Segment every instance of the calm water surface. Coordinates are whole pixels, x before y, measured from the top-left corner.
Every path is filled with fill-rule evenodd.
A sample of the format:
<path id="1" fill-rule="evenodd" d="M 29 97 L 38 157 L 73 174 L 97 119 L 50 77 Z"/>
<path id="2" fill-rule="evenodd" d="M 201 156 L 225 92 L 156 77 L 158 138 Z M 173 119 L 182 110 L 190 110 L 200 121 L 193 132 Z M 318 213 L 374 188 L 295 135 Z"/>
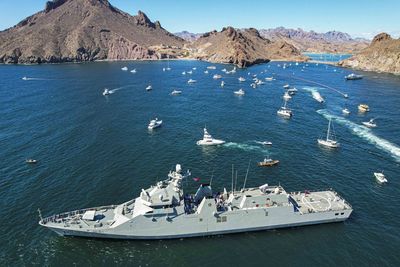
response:
<path id="1" fill-rule="evenodd" d="M 346 82 L 343 77 L 353 71 L 320 64 L 293 64 L 284 70 L 279 62 L 255 66 L 228 76 L 220 71 L 224 68 L 231 69 L 230 65 L 217 65 L 217 69 L 204 73 L 209 63 L 190 61 L 175 61 L 170 63 L 172 70 L 163 72 L 166 62 L 126 62 L 29 66 L 0 66 L 0 235 L 0 266 L 49 265 L 84 265 L 197 266 L 263 266 L 267 265 L 292 266 L 400 266 L 400 229 L 399 174 L 400 152 L 400 77 L 384 74 L 357 72 L 366 76 L 362 80 Z M 213 186 L 215 190 L 230 188 L 232 163 L 238 170 L 241 184 L 250 159 L 251 165 L 247 186 L 281 183 L 287 191 L 334 188 L 353 205 L 354 211 L 350 219 L 342 223 L 193 239 L 162 241 L 115 241 L 60 237 L 38 225 L 38 208 L 46 215 L 87 207 L 120 203 L 137 196 L 140 190 L 163 178 L 176 163 L 180 163 L 206 183 L 214 173 Z M 283 87 L 287 82 L 300 90 L 288 104 L 295 114 L 291 120 L 284 120 L 275 114 L 282 103 Z M 343 147 L 332 151 L 317 146 L 316 139 L 325 134 L 329 117 L 333 119 L 336 136 Z M 208 148 L 196 146 L 196 141 L 202 137 L 202 128 L 206 125 L 213 136 L 228 141 L 224 146 Z M 277 79 L 253 90 L 249 85 L 253 73 L 262 78 L 273 76 Z M 278 159 L 282 162 L 277 168 L 258 168 L 255 164 L 266 156 Z M 147 131 L 148 121 L 156 116 L 164 121 L 163 127 L 151 133 Z M 372 172 L 383 169 L 389 180 L 387 185 L 377 185 Z M 348 100 L 333 90 L 312 84 L 298 78 L 325 84 L 349 95 Z M 378 127 L 372 130 L 360 126 L 361 122 L 375 117 Z M 372 111 L 366 114 L 357 114 L 358 103 L 368 103 Z M 317 89 L 326 100 L 325 104 L 318 104 L 310 95 Z M 188 180 L 184 189 L 193 192 L 199 184 Z M 222 74 L 226 85 L 221 89 L 220 80 L 211 79 L 216 72 Z M 40 160 L 37 165 L 25 165 L 26 157 Z M 238 97 L 232 93 L 241 87 L 246 91 L 246 96 Z M 115 92 L 108 97 L 101 96 L 105 86 Z M 256 142 L 271 140 L 274 146 L 267 148 Z M 137 69 L 137 74 L 121 71 L 123 66 Z M 169 95 L 173 89 L 183 90 L 182 95 L 174 97 Z M 348 106 L 352 113 L 343 117 L 341 109 Z M 192 85 L 186 84 L 189 77 L 198 81 Z M 192 75 L 181 75 L 196 66 Z M 240 84 L 237 79 L 244 76 L 248 80 Z M 153 85 L 153 90 L 146 93 L 145 86 Z"/>

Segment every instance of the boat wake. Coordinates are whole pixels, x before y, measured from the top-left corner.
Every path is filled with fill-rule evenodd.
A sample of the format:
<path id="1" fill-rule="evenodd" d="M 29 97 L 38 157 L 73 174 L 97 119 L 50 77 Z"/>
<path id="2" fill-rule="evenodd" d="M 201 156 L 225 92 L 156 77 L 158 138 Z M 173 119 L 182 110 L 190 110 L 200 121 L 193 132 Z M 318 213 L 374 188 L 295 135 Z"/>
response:
<path id="1" fill-rule="evenodd" d="M 126 86 L 119 87 L 112 89 L 111 90 L 110 88 L 109 93 L 112 94 L 120 90 L 125 89 L 132 86 L 133 85 L 128 85 Z"/>
<path id="2" fill-rule="evenodd" d="M 322 90 L 325 88 L 319 87 L 313 87 L 305 86 L 301 88 L 306 91 L 311 93 L 315 93 L 319 91 L 317 90 Z"/>
<path id="3" fill-rule="evenodd" d="M 340 124 L 348 128 L 356 135 L 360 137 L 365 140 L 379 149 L 384 151 L 390 154 L 396 161 L 400 162 L 400 147 L 393 143 L 387 140 L 377 136 L 373 134 L 371 130 L 363 126 L 357 124 L 348 120 L 343 117 L 338 116 L 330 114 L 326 109 L 317 110 L 317 112 L 326 118 L 331 119 Z"/>
<path id="4" fill-rule="evenodd" d="M 29 80 L 44 80 L 42 81 L 49 80 L 53 80 L 51 79 L 40 78 L 28 77 L 24 77 L 21 79 L 26 81 Z"/>
<path id="5" fill-rule="evenodd" d="M 266 150 L 265 147 L 255 146 L 257 145 L 251 145 L 243 143 L 228 142 L 223 145 L 225 147 L 234 149 L 238 149 L 249 152 L 254 151 L 261 152 L 267 154 L 271 153 L 270 152 L 267 148 Z"/>

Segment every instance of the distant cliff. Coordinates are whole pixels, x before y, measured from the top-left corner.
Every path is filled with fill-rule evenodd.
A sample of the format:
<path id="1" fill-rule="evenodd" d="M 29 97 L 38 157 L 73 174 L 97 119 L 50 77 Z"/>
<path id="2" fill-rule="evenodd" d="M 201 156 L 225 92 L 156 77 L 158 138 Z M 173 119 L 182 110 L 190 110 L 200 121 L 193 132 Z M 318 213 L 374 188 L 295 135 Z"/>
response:
<path id="1" fill-rule="evenodd" d="M 400 39 L 394 39 L 389 35 L 385 33 L 380 33 L 375 37 L 369 46 L 350 58 L 339 62 L 339 65 L 363 70 L 381 72 L 385 72 L 397 74 L 400 74 Z"/>
<path id="2" fill-rule="evenodd" d="M 232 27 L 228 27 L 219 32 L 215 31 L 204 34 L 192 44 L 193 50 L 193 56 L 199 59 L 219 63 L 230 63 L 235 64 L 239 67 L 243 67 L 265 62 L 269 62 L 271 60 L 306 60 L 307 58 L 301 55 L 300 51 L 290 44 L 283 41 L 273 42 L 262 37 L 256 29 L 237 30 Z"/>
<path id="3" fill-rule="evenodd" d="M 115 8 L 106 0 L 54 0 L 47 3 L 44 10 L 25 19 L 15 26 L 4 31 L 0 32 L 0 63 L 48 63 L 89 61 L 107 59 L 111 60 L 134 59 L 158 59 L 166 56 L 159 52 L 157 48 L 173 47 L 180 48 L 184 45 L 185 41 L 162 28 L 159 22 L 152 23 L 145 14 L 139 11 L 138 16 L 132 16 Z"/>

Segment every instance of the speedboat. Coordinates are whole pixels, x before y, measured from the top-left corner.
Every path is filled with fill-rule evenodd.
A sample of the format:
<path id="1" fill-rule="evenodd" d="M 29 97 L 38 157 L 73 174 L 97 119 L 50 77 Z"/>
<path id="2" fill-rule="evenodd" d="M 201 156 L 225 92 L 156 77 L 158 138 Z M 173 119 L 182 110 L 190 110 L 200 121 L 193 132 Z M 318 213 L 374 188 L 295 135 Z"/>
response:
<path id="1" fill-rule="evenodd" d="M 220 86 L 223 87 L 224 87 L 225 84 L 224 81 L 221 81 L 221 82 Z"/>
<path id="2" fill-rule="evenodd" d="M 288 84 L 286 84 L 282 87 L 285 89 L 289 89 L 290 85 Z"/>
<path id="3" fill-rule="evenodd" d="M 266 77 L 265 80 L 268 81 L 273 81 L 273 77 Z"/>
<path id="4" fill-rule="evenodd" d="M 285 118 L 291 118 L 292 116 L 292 111 L 288 108 L 287 107 L 287 101 L 285 100 L 284 106 L 280 108 L 277 112 L 277 114 Z"/>
<path id="5" fill-rule="evenodd" d="M 322 145 L 326 147 L 333 148 L 337 148 L 341 145 L 335 140 L 334 141 L 333 135 L 331 133 L 331 119 L 330 119 L 328 124 L 328 128 L 327 132 L 326 139 L 318 139 L 318 144 Z M 333 130 L 333 125 L 332 128 Z"/>
<path id="6" fill-rule="evenodd" d="M 192 79 L 189 79 L 187 83 L 189 84 L 196 83 L 196 80 Z"/>
<path id="7" fill-rule="evenodd" d="M 193 73 L 191 69 L 190 71 L 185 72 L 188 74 L 192 74 Z"/>
<path id="8" fill-rule="evenodd" d="M 177 90 L 173 90 L 171 93 L 171 95 L 179 95 L 183 92 L 178 90 Z"/>
<path id="9" fill-rule="evenodd" d="M 342 110 L 343 114 L 347 115 L 351 114 L 350 113 L 349 109 L 345 108 Z"/>
<path id="10" fill-rule="evenodd" d="M 33 159 L 28 159 L 27 158 L 26 163 L 31 164 L 36 164 L 37 162 L 37 160 Z"/>
<path id="11" fill-rule="evenodd" d="M 268 141 L 264 141 L 260 143 L 263 145 L 271 146 L 272 144 L 272 142 Z"/>
<path id="12" fill-rule="evenodd" d="M 375 119 L 371 119 L 367 122 L 362 122 L 363 125 L 369 128 L 373 128 L 377 127 L 377 125 L 374 120 Z"/>
<path id="13" fill-rule="evenodd" d="M 148 126 L 148 129 L 151 130 L 156 128 L 161 127 L 162 123 L 162 120 L 158 120 L 158 118 L 154 118 L 156 119 L 151 120 Z"/>
<path id="14" fill-rule="evenodd" d="M 149 84 L 146 88 L 146 91 L 148 91 L 152 90 L 152 86 L 150 85 Z"/>
<path id="15" fill-rule="evenodd" d="M 222 76 L 217 74 L 216 73 L 213 77 L 213 79 L 218 79 L 222 78 Z"/>
<path id="16" fill-rule="evenodd" d="M 279 160 L 273 160 L 270 158 L 264 158 L 264 160 L 258 163 L 258 166 L 263 167 L 268 167 L 276 165 L 279 163 Z"/>
<path id="17" fill-rule="evenodd" d="M 292 98 L 289 94 L 288 92 L 285 92 L 283 96 L 283 98 L 287 101 L 291 99 Z"/>
<path id="18" fill-rule="evenodd" d="M 290 88 L 292 89 L 288 89 L 287 92 L 290 94 L 288 95 L 293 95 L 299 91 L 295 88 Z"/>
<path id="19" fill-rule="evenodd" d="M 346 80 L 358 80 L 363 78 L 363 76 L 361 75 L 357 75 L 353 73 L 350 74 L 346 76 L 345 77 Z"/>
<path id="20" fill-rule="evenodd" d="M 124 71 L 128 71 L 128 67 L 124 66 L 126 67 L 122 67 L 121 70 Z"/>
<path id="21" fill-rule="evenodd" d="M 386 183 L 388 182 L 387 179 L 383 173 L 383 171 L 381 172 L 374 172 L 374 175 L 378 183 L 383 184 L 381 183 Z"/>
<path id="22" fill-rule="evenodd" d="M 182 75 L 186 75 L 186 72 L 184 71 L 183 70 Z"/>
<path id="23" fill-rule="evenodd" d="M 238 78 L 239 82 L 243 82 L 247 80 L 246 79 L 242 77 L 240 77 Z"/>
<path id="24" fill-rule="evenodd" d="M 194 67 L 191 69 L 195 70 L 198 68 Z"/>
<path id="25" fill-rule="evenodd" d="M 204 128 L 204 132 L 203 139 L 196 142 L 198 143 L 195 144 L 200 145 L 220 145 L 225 143 L 225 141 L 224 140 L 214 139 L 208 132 L 206 128 Z"/>
<path id="26" fill-rule="evenodd" d="M 258 85 L 262 85 L 265 83 L 261 80 L 257 79 L 256 84 Z"/>
<path id="27" fill-rule="evenodd" d="M 133 73 L 136 73 L 137 72 L 136 69 L 134 69 L 129 72 Z"/>
<path id="28" fill-rule="evenodd" d="M 245 91 L 243 89 L 239 89 L 239 90 L 234 92 L 234 94 L 241 96 L 245 95 Z"/>
<path id="29" fill-rule="evenodd" d="M 320 103 L 323 103 L 325 101 L 318 91 L 313 91 L 312 93 L 312 97 L 317 101 Z"/>
<path id="30" fill-rule="evenodd" d="M 361 104 L 358 106 L 358 110 L 361 112 L 366 112 L 370 111 L 369 106 L 366 104 Z"/>
<path id="31" fill-rule="evenodd" d="M 28 80 L 28 78 L 24 76 L 22 79 L 23 80 Z"/>
<path id="32" fill-rule="evenodd" d="M 204 73 L 207 74 L 209 73 L 208 70 L 205 70 Z"/>
<path id="33" fill-rule="evenodd" d="M 215 70 L 216 68 L 216 66 L 207 66 L 207 69 L 210 69 Z"/>
<path id="34" fill-rule="evenodd" d="M 107 89 L 104 89 L 103 94 L 102 92 L 103 96 L 110 95 L 112 93 L 109 89 L 105 88 Z"/>

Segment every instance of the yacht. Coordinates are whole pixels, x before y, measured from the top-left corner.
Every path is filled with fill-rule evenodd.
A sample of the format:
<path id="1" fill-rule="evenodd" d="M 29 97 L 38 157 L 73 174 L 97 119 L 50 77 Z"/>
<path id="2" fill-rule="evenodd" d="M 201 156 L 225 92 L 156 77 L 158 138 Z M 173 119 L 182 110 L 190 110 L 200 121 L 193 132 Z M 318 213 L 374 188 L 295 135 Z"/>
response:
<path id="1" fill-rule="evenodd" d="M 278 164 L 279 162 L 279 160 L 273 160 L 270 158 L 264 158 L 264 160 L 260 162 L 258 162 L 258 166 L 263 167 L 270 167 Z"/>
<path id="2" fill-rule="evenodd" d="M 290 87 L 290 85 L 288 84 L 286 84 L 282 87 L 285 89 L 289 89 Z"/>
<path id="3" fill-rule="evenodd" d="M 105 88 L 107 89 L 104 89 L 103 94 L 102 92 L 103 96 L 110 95 L 112 93 L 109 89 Z"/>
<path id="4" fill-rule="evenodd" d="M 277 112 L 277 114 L 283 117 L 287 118 L 291 118 L 292 116 L 292 111 L 288 108 L 287 107 L 287 102 L 285 99 L 284 106 L 280 108 Z"/>
<path id="5" fill-rule="evenodd" d="M 265 80 L 268 81 L 273 81 L 273 77 L 266 77 Z"/>
<path id="6" fill-rule="evenodd" d="M 245 91 L 243 89 L 239 89 L 239 90 L 234 92 L 234 94 L 241 96 L 245 95 Z"/>
<path id="7" fill-rule="evenodd" d="M 243 82 L 247 80 L 246 79 L 242 77 L 240 77 L 238 78 L 239 82 Z"/>
<path id="8" fill-rule="evenodd" d="M 121 70 L 124 71 L 128 71 L 128 67 L 124 66 L 126 67 L 122 67 Z"/>
<path id="9" fill-rule="evenodd" d="M 378 183 L 386 183 L 388 182 L 387 179 L 383 173 L 383 171 L 381 172 L 374 172 L 374 175 Z"/>
<path id="10" fill-rule="evenodd" d="M 326 139 L 318 139 L 318 144 L 322 145 L 326 147 L 333 148 L 338 148 L 340 145 L 337 141 L 333 139 L 331 132 L 331 119 L 329 119 L 328 128 L 327 132 Z M 333 125 L 332 128 L 333 130 Z"/>
<path id="11" fill-rule="evenodd" d="M 369 106 L 366 104 L 361 104 L 358 106 L 358 110 L 361 112 L 366 112 L 370 111 Z"/>
<path id="12" fill-rule="evenodd" d="M 348 108 L 344 108 L 342 111 L 343 114 L 348 115 L 350 114 L 350 112 Z"/>
<path id="13" fill-rule="evenodd" d="M 213 79 L 218 79 L 222 78 L 222 76 L 217 74 L 216 73 L 213 77 Z"/>
<path id="14" fill-rule="evenodd" d="M 363 125 L 369 128 L 373 128 L 377 127 L 377 125 L 374 120 L 375 119 L 371 119 L 367 122 L 362 122 Z"/>
<path id="15" fill-rule="evenodd" d="M 220 145 L 225 143 L 225 141 L 224 140 L 214 139 L 208 132 L 206 128 L 204 128 L 204 132 L 203 139 L 196 142 L 198 143 L 195 144 L 200 145 Z"/>
<path id="16" fill-rule="evenodd" d="M 283 96 L 283 98 L 287 101 L 291 99 L 292 98 L 288 92 L 285 92 Z"/>
<path id="17" fill-rule="evenodd" d="M 171 93 L 171 95 L 180 95 L 182 92 L 183 91 L 177 90 L 173 90 Z"/>
<path id="18" fill-rule="evenodd" d="M 226 82 L 222 81 L 221 82 L 220 86 L 223 87 L 224 87 L 225 83 Z"/>
<path id="19" fill-rule="evenodd" d="M 317 101 L 320 103 L 324 103 L 325 100 L 323 98 L 318 91 L 313 91 L 312 93 L 312 97 Z"/>
<path id="20" fill-rule="evenodd" d="M 345 77 L 346 80 L 358 80 L 363 78 L 363 76 L 361 75 L 357 75 L 353 73 L 350 74 L 346 76 Z"/>
<path id="21" fill-rule="evenodd" d="M 189 79 L 187 83 L 189 84 L 196 83 L 196 80 L 192 79 Z"/>
<path id="22" fill-rule="evenodd" d="M 162 120 L 158 120 L 158 118 L 154 118 L 156 119 L 151 120 L 148 126 L 148 129 L 151 130 L 155 129 L 156 128 L 161 127 L 162 123 Z"/>
<path id="23" fill-rule="evenodd" d="M 152 90 L 152 86 L 150 85 L 149 84 L 146 88 L 146 91 L 148 91 Z"/>
<path id="24" fill-rule="evenodd" d="M 272 146 L 272 142 L 268 141 L 264 141 L 260 143 L 263 145 Z"/>
<path id="25" fill-rule="evenodd" d="M 133 73 L 136 73 L 137 72 L 136 69 L 134 69 L 129 72 Z"/>

